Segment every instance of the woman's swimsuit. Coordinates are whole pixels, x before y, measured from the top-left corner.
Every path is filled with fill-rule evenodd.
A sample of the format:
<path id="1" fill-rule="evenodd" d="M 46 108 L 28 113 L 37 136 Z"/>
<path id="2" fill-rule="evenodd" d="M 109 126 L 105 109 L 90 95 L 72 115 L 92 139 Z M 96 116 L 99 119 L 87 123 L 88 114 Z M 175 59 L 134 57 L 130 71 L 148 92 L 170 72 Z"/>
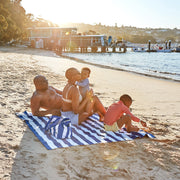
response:
<path id="1" fill-rule="evenodd" d="M 73 87 L 75 85 L 70 85 L 67 90 L 66 95 L 65 93 L 65 98 L 62 97 L 62 99 L 63 101 L 68 103 L 72 103 L 72 100 L 70 99 L 68 99 L 68 94 L 72 86 Z M 79 102 L 83 101 L 82 100 L 82 97 L 79 90 L 78 89 L 79 95 Z"/>

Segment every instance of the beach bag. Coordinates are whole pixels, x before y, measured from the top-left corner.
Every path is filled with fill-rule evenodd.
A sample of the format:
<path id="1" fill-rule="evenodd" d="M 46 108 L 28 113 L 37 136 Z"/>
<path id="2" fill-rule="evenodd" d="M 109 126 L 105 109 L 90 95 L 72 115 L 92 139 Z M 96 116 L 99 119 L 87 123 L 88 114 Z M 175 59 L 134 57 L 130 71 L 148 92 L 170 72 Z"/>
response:
<path id="1" fill-rule="evenodd" d="M 72 133 L 71 122 L 69 118 L 65 118 L 58 116 L 51 116 L 51 117 L 47 123 L 45 127 L 45 131 L 47 132 L 58 139 L 72 138 L 70 137 L 72 137 Z"/>

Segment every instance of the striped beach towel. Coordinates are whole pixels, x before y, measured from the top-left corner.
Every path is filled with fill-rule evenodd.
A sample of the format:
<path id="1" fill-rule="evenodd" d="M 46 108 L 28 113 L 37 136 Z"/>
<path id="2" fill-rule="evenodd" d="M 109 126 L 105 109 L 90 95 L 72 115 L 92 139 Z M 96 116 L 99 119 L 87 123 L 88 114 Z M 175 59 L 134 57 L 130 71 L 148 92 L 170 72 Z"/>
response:
<path id="1" fill-rule="evenodd" d="M 16 114 L 20 119 L 24 120 L 33 133 L 34 133 L 43 145 L 49 150 L 51 150 L 57 148 L 62 148 L 80 145 L 88 145 L 100 143 L 107 143 L 112 142 L 123 141 L 132 140 L 136 138 L 141 138 L 145 136 L 149 137 L 150 138 L 155 138 L 152 134 L 142 131 L 144 130 L 140 130 L 137 132 L 133 132 L 129 133 L 125 131 L 125 128 L 116 132 L 106 131 L 104 129 L 104 123 L 99 121 L 99 116 L 96 114 L 94 114 L 87 120 L 80 125 L 72 125 L 72 137 L 70 138 L 62 139 L 58 139 L 45 131 L 45 127 L 50 118 L 51 117 L 41 117 L 33 116 L 31 112 L 29 112 L 25 111 L 25 112 Z"/>

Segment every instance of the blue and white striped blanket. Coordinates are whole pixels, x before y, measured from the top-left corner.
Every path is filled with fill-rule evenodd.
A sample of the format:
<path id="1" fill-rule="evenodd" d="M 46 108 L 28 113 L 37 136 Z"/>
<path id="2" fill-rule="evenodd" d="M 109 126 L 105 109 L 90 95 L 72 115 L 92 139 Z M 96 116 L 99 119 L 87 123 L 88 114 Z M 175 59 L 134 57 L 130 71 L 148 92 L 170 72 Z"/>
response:
<path id="1" fill-rule="evenodd" d="M 132 140 L 136 138 L 141 138 L 145 136 L 149 137 L 150 138 L 155 138 L 152 134 L 142 131 L 144 130 L 139 130 L 139 132 L 136 132 L 128 133 L 123 129 L 117 132 L 105 131 L 103 122 L 99 122 L 99 116 L 95 114 L 93 114 L 90 118 L 81 124 L 83 125 L 72 125 L 72 138 L 62 139 L 58 139 L 45 132 L 44 128 L 47 123 L 48 122 L 50 117 L 41 117 L 33 116 L 32 113 L 25 111 L 26 112 L 16 114 L 19 118 L 25 121 L 28 126 L 37 137 L 44 146 L 49 150 L 57 148 L 61 148 L 80 145 L 88 145 L 100 143 L 114 142 L 121 141 Z"/>

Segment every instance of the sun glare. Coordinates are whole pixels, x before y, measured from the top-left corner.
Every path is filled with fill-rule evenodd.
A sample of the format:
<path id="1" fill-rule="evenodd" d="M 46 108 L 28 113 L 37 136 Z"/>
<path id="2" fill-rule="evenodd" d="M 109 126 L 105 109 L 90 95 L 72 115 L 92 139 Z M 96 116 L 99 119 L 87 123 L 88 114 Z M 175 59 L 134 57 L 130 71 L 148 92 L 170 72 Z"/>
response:
<path id="1" fill-rule="evenodd" d="M 95 0 L 93 0 L 88 4 L 85 6 L 84 2 L 82 0 L 76 1 L 54 1 L 53 0 L 54 4 L 52 3 L 50 4 L 47 2 L 43 5 L 42 16 L 53 22 L 60 24 L 71 22 L 85 22 L 87 23 L 91 21 L 99 19 L 101 17 L 97 17 L 97 13 L 94 12 L 101 12 L 101 8 L 100 3 L 97 2 L 95 3 Z M 94 2 L 96 5 L 95 7 Z"/>
<path id="2" fill-rule="evenodd" d="M 109 7 L 109 4 L 102 4 L 102 1 L 92 0 L 88 3 L 85 4 L 83 0 L 79 0 L 75 1 L 74 0 L 66 1 L 55 0 L 47 1 L 39 0 L 34 3 L 32 3 L 33 0 L 32 1 L 24 0 L 22 2 L 23 8 L 24 6 L 27 12 L 28 13 L 32 13 L 36 17 L 41 17 L 54 23 L 61 24 L 70 23 L 68 22 L 81 23 L 96 23 L 110 21 L 111 16 L 107 17 L 109 18 L 104 18 L 104 14 Z M 34 4 L 36 4 L 36 7 L 34 7 Z"/>
<path id="3" fill-rule="evenodd" d="M 153 2 L 138 0 L 138 4 L 136 1 L 110 0 L 106 1 L 102 0 L 93 0 L 89 1 L 83 0 L 67 0 L 69 1 L 63 0 L 22 0 L 21 3 L 25 9 L 26 13 L 30 13 L 37 17 L 41 17 L 54 23 L 59 24 L 63 24 L 71 22 L 76 23 L 84 23 L 89 24 L 100 23 L 106 25 L 115 25 L 116 22 L 118 26 L 124 25 L 128 26 L 145 27 L 160 27 L 164 26 L 165 28 L 169 23 L 168 27 L 178 27 L 178 9 L 178 5 L 179 1 L 176 0 L 175 6 L 173 3 L 165 3 L 159 10 L 159 5 L 163 4 L 158 1 L 159 2 Z M 154 12 L 148 11 L 153 8 Z M 161 21 L 159 18 L 156 17 L 161 17 Z"/>

